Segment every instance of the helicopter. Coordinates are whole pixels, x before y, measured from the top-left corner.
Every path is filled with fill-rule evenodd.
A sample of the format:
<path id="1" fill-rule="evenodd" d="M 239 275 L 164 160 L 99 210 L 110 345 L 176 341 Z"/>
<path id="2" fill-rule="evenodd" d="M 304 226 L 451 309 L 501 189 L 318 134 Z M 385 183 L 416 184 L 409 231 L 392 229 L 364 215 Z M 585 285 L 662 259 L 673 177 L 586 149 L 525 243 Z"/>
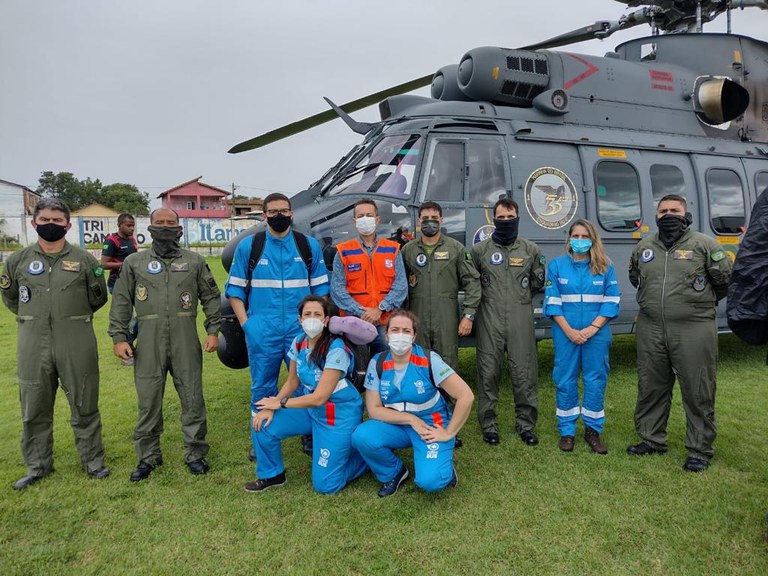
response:
<path id="1" fill-rule="evenodd" d="M 714 237 L 733 260 L 748 223 L 749 210 L 768 183 L 768 43 L 730 32 L 731 10 L 750 8 L 768 10 L 768 0 L 616 0 L 634 9 L 615 20 L 603 20 L 534 44 L 517 48 L 481 47 L 467 51 L 459 61 L 426 75 L 339 106 L 326 98 L 330 109 L 237 144 L 230 154 L 256 149 L 338 118 L 363 139 L 309 187 L 292 197 L 295 229 L 318 238 L 331 265 L 335 245 L 357 235 L 351 214 L 354 202 L 365 197 L 376 201 L 381 219 L 378 234 L 401 241 L 417 232 L 418 206 L 426 200 L 438 201 L 444 210 L 443 232 L 470 247 L 493 234 L 492 206 L 501 197 L 512 197 L 520 206 L 520 235 L 537 243 L 548 260 L 562 253 L 569 222 L 582 217 L 596 223 L 610 258 L 620 267 L 643 236 L 654 233 L 655 205 L 662 196 L 675 193 L 686 198 L 694 229 Z M 223 299 L 219 357 L 225 365 L 242 369 L 248 363 L 241 331 L 227 300 Z M 651 36 L 626 41 L 601 57 L 553 50 L 576 42 L 608 36 L 639 25 L 650 25 Z M 628 277 L 620 274 L 622 313 L 611 322 L 614 333 L 633 333 L 638 309 Z M 550 337 L 550 322 L 542 313 L 542 295 L 533 302 L 537 338 Z M 228 243 L 221 258 L 228 271 L 238 241 L 266 227 L 260 222 Z M 358 122 L 350 114 L 378 103 L 380 122 Z M 703 26 L 724 14 L 729 19 L 728 33 L 703 33 Z M 718 329 L 728 330 L 722 301 L 718 309 Z M 430 85 L 431 98 L 408 94 Z"/>

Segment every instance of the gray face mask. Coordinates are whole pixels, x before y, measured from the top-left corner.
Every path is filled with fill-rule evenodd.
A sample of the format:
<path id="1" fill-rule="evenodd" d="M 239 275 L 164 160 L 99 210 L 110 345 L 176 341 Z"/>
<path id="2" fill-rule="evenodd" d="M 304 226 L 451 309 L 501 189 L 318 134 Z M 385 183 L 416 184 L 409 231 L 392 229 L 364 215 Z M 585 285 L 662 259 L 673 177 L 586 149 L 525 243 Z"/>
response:
<path id="1" fill-rule="evenodd" d="M 424 236 L 429 237 L 433 237 L 440 232 L 440 224 L 438 220 L 431 219 L 421 222 L 421 231 Z"/>

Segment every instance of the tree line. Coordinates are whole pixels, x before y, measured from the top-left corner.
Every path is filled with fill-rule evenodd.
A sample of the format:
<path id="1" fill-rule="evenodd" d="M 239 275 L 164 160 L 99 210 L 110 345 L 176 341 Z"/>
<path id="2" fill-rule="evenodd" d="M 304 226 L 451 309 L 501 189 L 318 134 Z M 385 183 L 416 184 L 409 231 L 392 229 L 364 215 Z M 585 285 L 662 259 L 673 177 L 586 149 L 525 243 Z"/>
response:
<path id="1" fill-rule="evenodd" d="M 119 183 L 104 185 L 97 179 L 87 178 L 79 181 L 71 172 L 60 172 L 44 171 L 39 179 L 36 193 L 44 197 L 56 198 L 66 203 L 73 212 L 93 203 L 99 203 L 118 212 L 127 212 L 137 216 L 149 214 L 149 195 L 142 192 L 133 184 Z"/>

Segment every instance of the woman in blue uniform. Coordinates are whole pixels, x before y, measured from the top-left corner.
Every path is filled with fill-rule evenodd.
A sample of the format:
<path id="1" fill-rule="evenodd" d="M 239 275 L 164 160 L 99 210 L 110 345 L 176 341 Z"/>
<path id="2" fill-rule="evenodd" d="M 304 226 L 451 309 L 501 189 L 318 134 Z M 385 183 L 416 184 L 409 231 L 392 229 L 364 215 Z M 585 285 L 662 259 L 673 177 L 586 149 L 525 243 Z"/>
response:
<path id="1" fill-rule="evenodd" d="M 351 444 L 352 433 L 362 420 L 363 404 L 360 395 L 348 378 L 354 368 L 354 358 L 350 348 L 341 337 L 332 335 L 327 328 L 329 313 L 326 299 L 309 294 L 299 303 L 299 318 L 304 334 L 294 340 L 289 352 L 290 366 L 288 378 L 276 396 L 265 398 L 255 404 L 259 411 L 253 414 L 253 440 L 257 456 L 256 472 L 259 479 L 245 485 L 245 491 L 256 492 L 286 483 L 286 479 L 281 450 L 281 441 L 287 437 L 312 434 L 314 440 L 313 445 L 312 479 L 315 490 L 320 493 L 336 493 L 367 470 L 366 464 Z M 304 392 L 298 396 L 293 396 L 300 385 Z"/>
<path id="2" fill-rule="evenodd" d="M 593 451 L 600 454 L 607 454 L 607 449 L 600 437 L 605 421 L 604 400 L 609 367 L 609 350 L 611 341 L 610 320 L 619 314 L 620 293 L 613 265 L 607 256 L 595 226 L 587 220 L 579 219 L 570 227 L 566 244 L 566 254 L 551 261 L 548 267 L 544 306 L 544 314 L 553 320 L 552 328 L 555 360 L 553 376 L 556 386 L 556 411 L 560 435 L 559 448 L 566 452 L 573 451 L 577 420 L 581 414 L 585 429 L 585 440 Z M 583 404 L 579 403 L 578 377 L 582 371 L 584 389 Z"/>
<path id="3" fill-rule="evenodd" d="M 389 317 L 386 333 L 389 349 L 374 356 L 369 365 L 365 384 L 366 390 L 365 403 L 370 418 L 356 429 L 352 438 L 353 446 L 358 450 L 382 485 L 378 493 L 380 497 L 392 495 L 408 477 L 408 470 L 393 450 L 413 447 L 416 484 L 425 491 L 435 492 L 457 484 L 458 478 L 453 464 L 454 438 L 468 418 L 475 397 L 467 384 L 434 352 L 427 353 L 422 347 L 414 344 L 418 321 L 412 313 L 398 309 Z M 440 389 L 457 401 L 452 415 Z"/>

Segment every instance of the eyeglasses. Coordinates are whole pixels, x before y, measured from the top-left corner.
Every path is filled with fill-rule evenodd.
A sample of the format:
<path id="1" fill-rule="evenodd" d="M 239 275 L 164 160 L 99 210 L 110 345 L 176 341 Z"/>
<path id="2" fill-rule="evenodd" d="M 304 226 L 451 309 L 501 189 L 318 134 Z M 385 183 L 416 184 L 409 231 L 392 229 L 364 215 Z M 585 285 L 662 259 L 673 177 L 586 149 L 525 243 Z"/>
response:
<path id="1" fill-rule="evenodd" d="M 279 215 L 284 216 L 288 216 L 292 213 L 290 208 L 280 209 L 281 210 L 274 209 L 270 209 L 265 211 L 266 217 L 274 217 Z"/>

